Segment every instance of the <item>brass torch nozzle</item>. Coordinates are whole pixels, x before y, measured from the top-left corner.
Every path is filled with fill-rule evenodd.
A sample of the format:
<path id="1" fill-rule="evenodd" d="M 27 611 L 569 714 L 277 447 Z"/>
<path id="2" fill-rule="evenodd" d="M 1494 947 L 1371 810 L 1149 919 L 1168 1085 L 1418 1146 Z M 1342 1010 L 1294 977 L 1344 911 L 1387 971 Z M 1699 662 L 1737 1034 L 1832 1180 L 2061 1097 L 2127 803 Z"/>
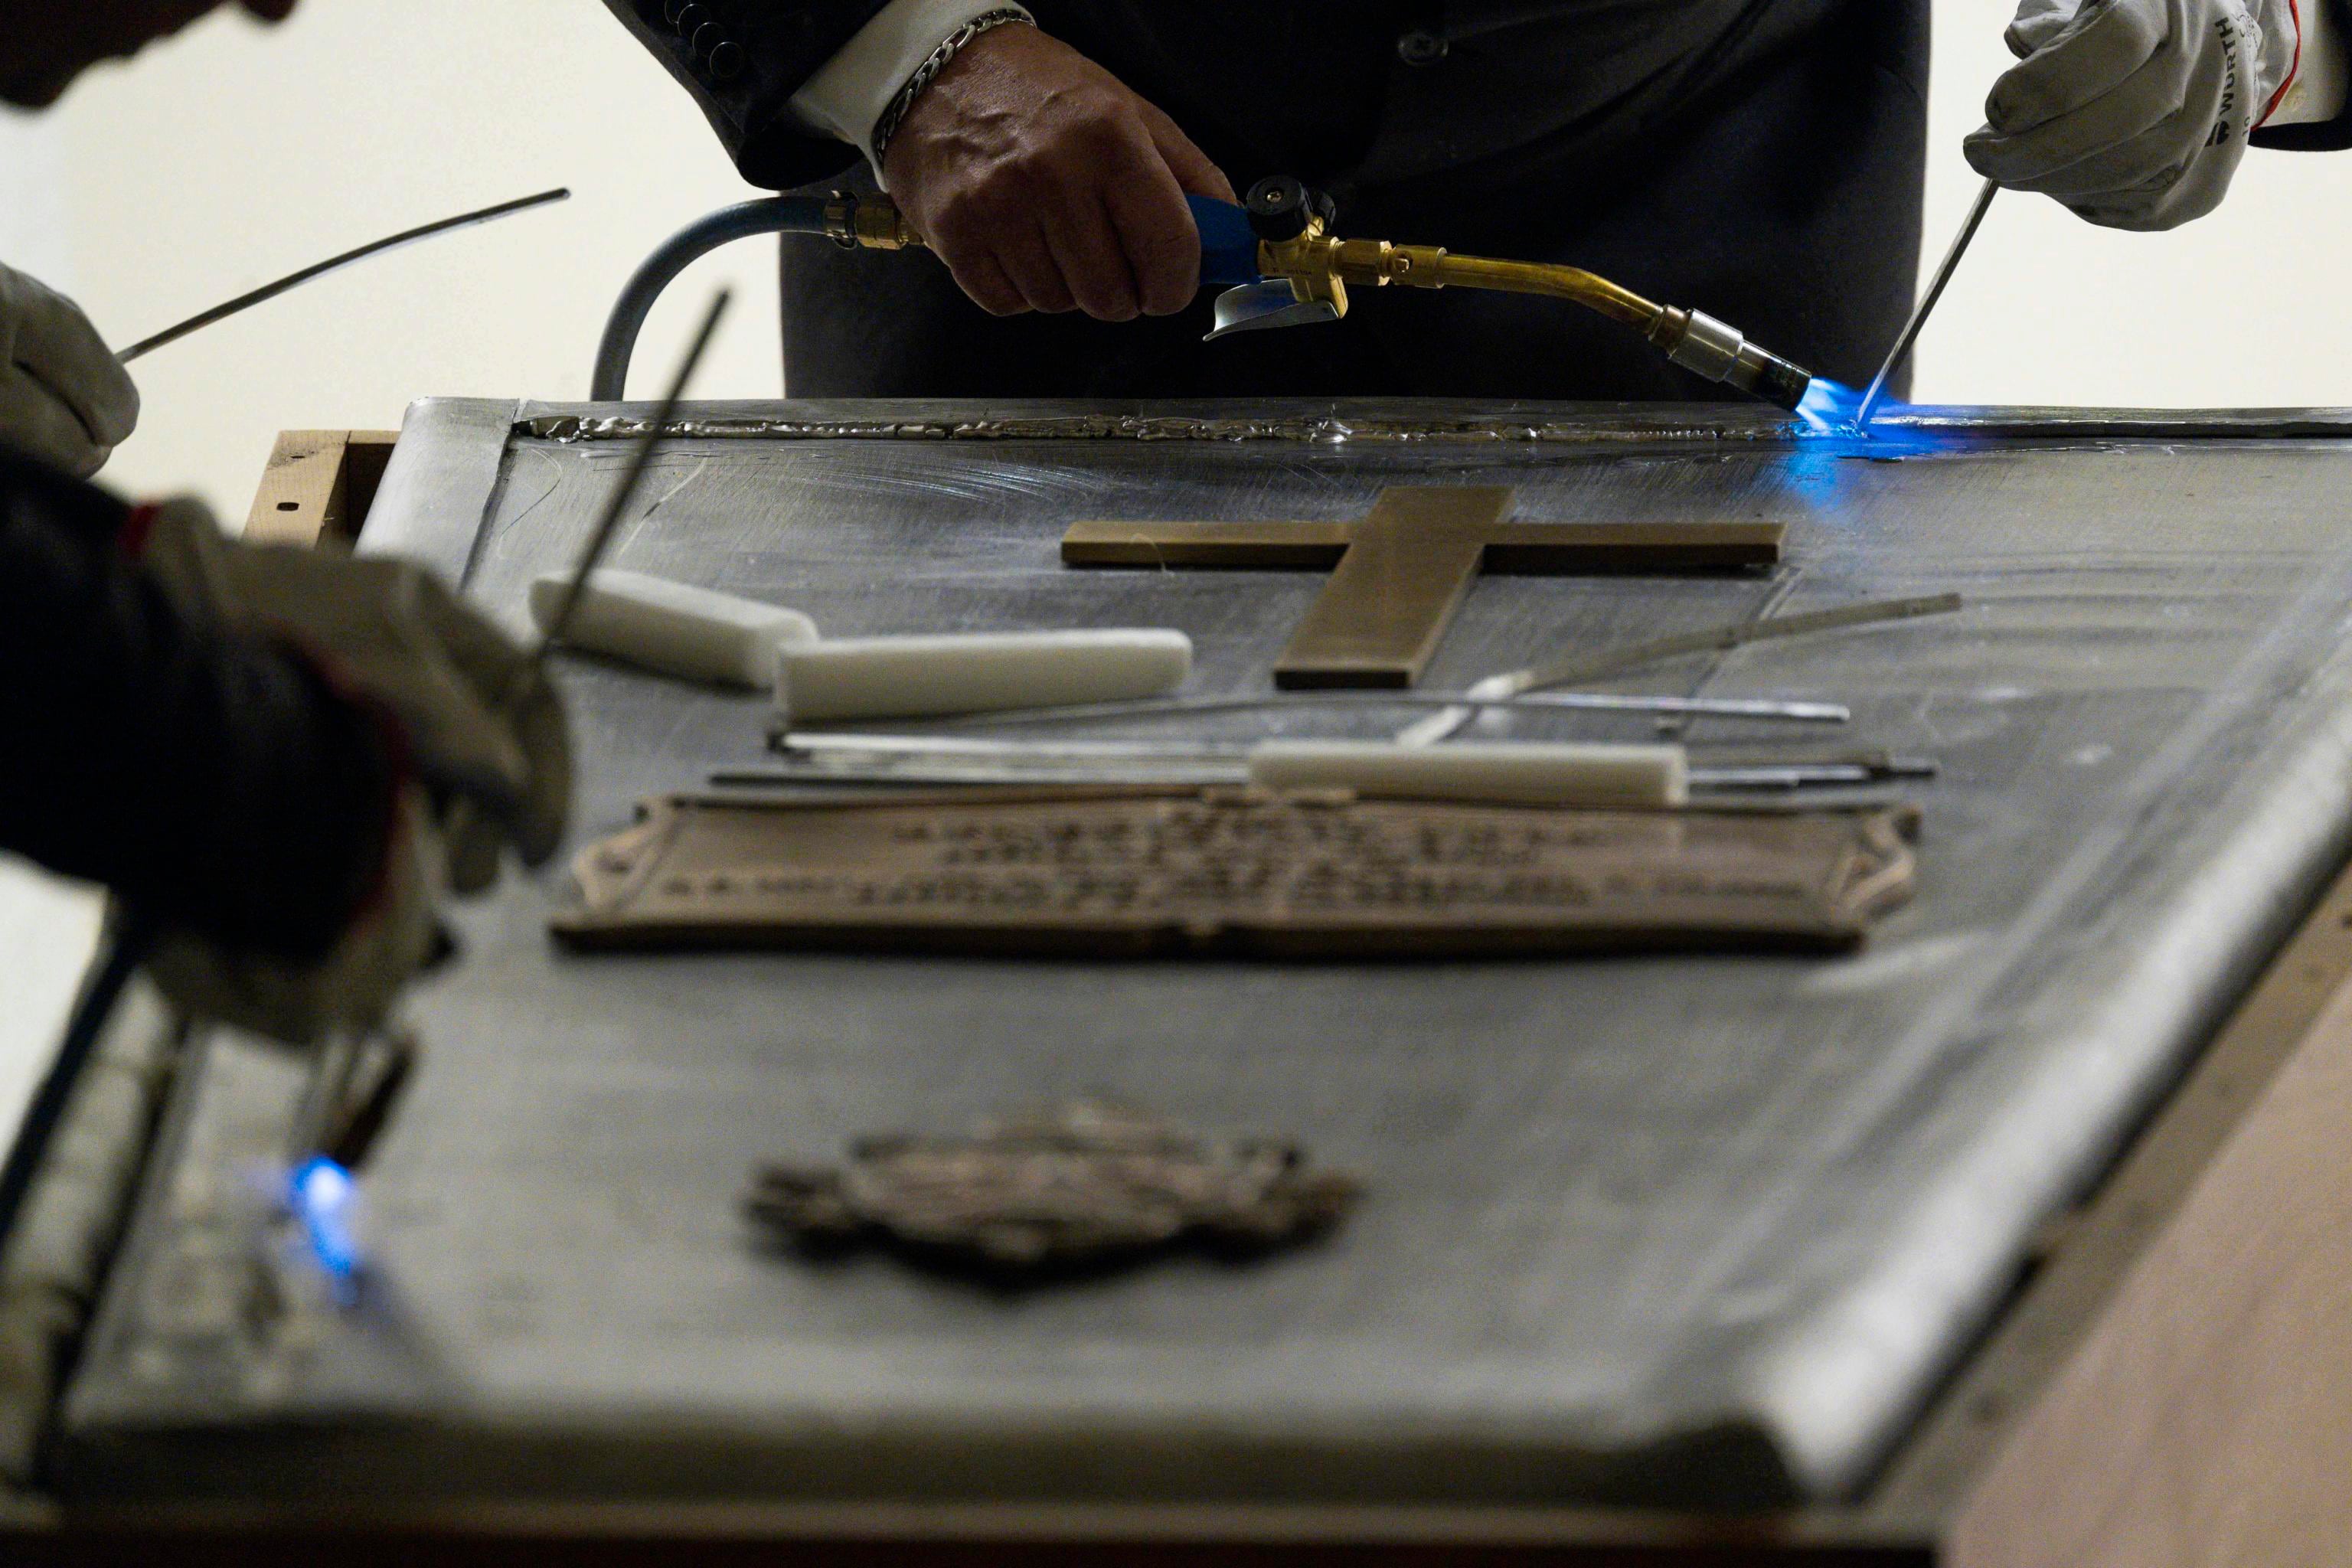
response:
<path id="1" fill-rule="evenodd" d="M 1724 383 L 1793 412 L 1798 409 L 1813 377 L 1805 369 L 1749 342 L 1738 330 L 1702 312 L 1669 307 L 1644 334 L 1674 363 L 1716 382 Z"/>
<path id="2" fill-rule="evenodd" d="M 1637 330 L 1678 366 L 1795 411 L 1812 378 L 1804 369 L 1747 341 L 1740 331 L 1700 311 L 1661 305 L 1596 274 L 1573 267 L 1457 255 L 1437 247 L 1398 246 L 1387 241 L 1339 239 L 1328 233 L 1329 205 L 1290 181 L 1266 181 L 1252 190 L 1248 205 L 1255 222 L 1260 222 L 1260 267 L 1265 276 L 1287 279 L 1300 300 L 1326 300 L 1342 316 L 1348 306 L 1346 286 L 1459 287 L 1538 295 L 1571 301 Z"/>
<path id="3" fill-rule="evenodd" d="M 1401 246 L 1385 240 L 1341 239 L 1329 233 L 1333 210 L 1328 200 L 1279 177 L 1254 186 L 1246 204 L 1258 236 L 1258 268 L 1265 279 L 1286 280 L 1298 304 L 1322 306 L 1317 320 L 1344 317 L 1349 308 L 1348 287 L 1465 288 L 1545 296 L 1576 303 L 1638 331 L 1678 366 L 1794 411 L 1813 378 L 1803 368 L 1748 341 L 1739 331 L 1701 311 L 1659 304 L 1596 274 L 1574 267 L 1457 255 L 1439 247 Z M 825 233 L 844 247 L 880 249 L 917 248 L 925 243 L 886 197 L 860 199 L 837 192 L 824 207 Z"/>

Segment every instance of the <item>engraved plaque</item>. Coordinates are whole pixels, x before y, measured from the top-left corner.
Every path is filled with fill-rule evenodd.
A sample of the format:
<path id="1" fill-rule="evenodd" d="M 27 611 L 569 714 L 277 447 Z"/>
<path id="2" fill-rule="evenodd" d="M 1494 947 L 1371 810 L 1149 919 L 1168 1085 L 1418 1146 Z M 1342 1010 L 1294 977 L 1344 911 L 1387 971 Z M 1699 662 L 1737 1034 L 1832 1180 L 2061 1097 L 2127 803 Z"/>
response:
<path id="1" fill-rule="evenodd" d="M 1001 791 L 944 796 L 781 800 L 674 796 L 648 802 L 640 825 L 587 848 L 575 863 L 583 901 L 553 921 L 558 936 L 578 947 L 807 947 L 1131 957 L 1202 956 L 1441 958 L 1705 948 L 1844 950 L 1860 943 L 1874 915 L 1909 895 L 1913 814 L 1888 810 L 1613 812 L 1398 802 L 1213 790 L 1082 793 Z"/>

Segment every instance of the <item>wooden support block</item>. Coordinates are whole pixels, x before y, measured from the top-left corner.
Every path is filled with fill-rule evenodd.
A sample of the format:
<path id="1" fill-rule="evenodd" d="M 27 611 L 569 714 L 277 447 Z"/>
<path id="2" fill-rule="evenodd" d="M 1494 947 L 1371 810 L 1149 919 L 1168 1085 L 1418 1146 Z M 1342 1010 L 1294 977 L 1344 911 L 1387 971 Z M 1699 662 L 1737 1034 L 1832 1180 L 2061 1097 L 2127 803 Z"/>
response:
<path id="1" fill-rule="evenodd" d="M 2352 1162 L 2346 1159 L 2347 1127 L 2352 1127 L 2352 990 L 2342 989 L 2126 1277 L 2086 1338 L 2011 1435 L 1953 1529 L 1945 1558 L 1958 1568 L 2179 1568 L 2221 1564 L 2341 1563 L 2352 1543 Z"/>
<path id="2" fill-rule="evenodd" d="M 2324 1426 L 2300 1425 L 2287 1406 L 2299 1398 L 2352 1400 L 2343 1356 L 2283 1355 L 2275 1345 L 2214 1348 L 2212 1324 L 2250 1325 L 2286 1302 L 2343 1290 L 2343 1249 L 2326 1244 L 2352 1209 L 2340 1160 L 2294 1173 L 2296 1116 L 2338 1100 L 2352 1028 L 2352 869 L 2338 877 L 2228 1018 L 2189 1077 L 2095 1194 L 2045 1228 L 2055 1240 L 1990 1338 L 1950 1384 L 1873 1493 L 1863 1517 L 1879 1532 L 1953 1534 L 1948 1561 L 1991 1568 L 2047 1563 L 2140 1564 L 2302 1560 L 2290 1549 L 2256 1552 L 2226 1538 L 2299 1516 L 2352 1540 L 2352 1492 L 2337 1491 L 2326 1510 L 2250 1505 L 2263 1490 L 2272 1500 L 2352 1467 L 2352 1447 L 2331 1447 Z M 2343 1342 L 2322 1311 L 2304 1318 L 2306 1347 Z M 2245 1416 L 2223 1439 L 2212 1435 L 2216 1410 Z M 2151 1430 L 2168 1434 L 2163 1456 L 2144 1446 Z M 2309 1059 L 2305 1077 L 2282 1077 Z"/>
<path id="3" fill-rule="evenodd" d="M 247 523 L 244 537 L 252 542 L 314 545 L 325 542 L 347 547 L 356 539 L 397 439 L 396 432 L 322 430 L 297 430 L 279 434 Z"/>
<path id="4" fill-rule="evenodd" d="M 1391 488 L 1361 522 L 1081 522 L 1071 527 L 1063 542 L 1064 564 L 1079 567 L 1329 570 L 1333 575 L 1276 666 L 1275 683 L 1283 688 L 1401 688 L 1416 683 L 1466 593 L 1481 572 L 1535 574 L 1723 571 L 1770 565 L 1779 560 L 1785 530 L 1775 523 L 1633 524 L 1543 523 L 1508 521 L 1514 493 L 1505 487 Z"/>

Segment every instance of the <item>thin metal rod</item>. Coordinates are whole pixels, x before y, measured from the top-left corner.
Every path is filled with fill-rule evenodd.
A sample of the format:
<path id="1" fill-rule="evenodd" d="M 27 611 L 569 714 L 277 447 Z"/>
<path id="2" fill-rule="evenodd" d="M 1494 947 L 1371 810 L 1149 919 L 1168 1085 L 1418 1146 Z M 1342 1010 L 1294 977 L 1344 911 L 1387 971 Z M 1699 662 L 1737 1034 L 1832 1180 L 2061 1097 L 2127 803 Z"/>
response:
<path id="1" fill-rule="evenodd" d="M 212 308 L 119 352 L 118 362 L 126 365 L 163 346 L 355 263 L 416 242 L 568 199 L 572 194 L 568 188 L 557 188 L 412 228 L 338 255 Z"/>
<path id="2" fill-rule="evenodd" d="M 1932 779 L 1940 773 L 1940 764 L 1929 758 L 1890 757 L 1879 760 L 1833 759 L 1775 763 L 1724 763 L 1690 769 L 1689 779 L 1694 787 L 1755 789 L 1784 789 Z"/>
<path id="3" fill-rule="evenodd" d="M 1445 709 L 1459 706 L 1518 710 L 1696 715 L 1801 722 L 1845 723 L 1852 713 L 1845 704 L 1811 700 L 1695 698 L 1606 693 L 1503 694 L 1327 691 L 1293 694 L 1117 701 L 964 716 L 947 721 L 964 729 L 1113 721 L 1269 710 L 1309 710 L 1326 709 Z"/>
<path id="4" fill-rule="evenodd" d="M 1159 765 L 1116 765 L 1114 761 L 1066 766 L 1056 747 L 1027 752 L 1011 748 L 995 759 L 950 753 L 911 753 L 866 761 L 814 756 L 795 767 L 715 769 L 707 778 L 713 788 L 761 788 L 844 784 L 900 786 L 1030 784 L 1079 787 L 1233 785 L 1248 783 L 1245 763 L 1185 754 L 1183 748 L 1171 746 Z M 1846 759 L 1693 766 L 1687 775 L 1692 788 L 1783 792 L 1812 788 L 1859 786 L 1936 776 L 1936 764 L 1926 760 L 1891 759 L 1881 763 Z"/>
<path id="5" fill-rule="evenodd" d="M 531 655 L 530 670 L 534 677 L 542 670 L 551 651 L 562 643 L 585 595 L 588 581 L 602 560 L 641 486 L 656 455 L 666 441 L 667 428 L 732 297 L 724 288 L 715 295 L 653 419 L 633 452 L 629 467 L 583 549 L 563 598 Z"/>
<path id="6" fill-rule="evenodd" d="M 1979 194 L 1963 226 L 1889 354 L 1868 388 L 1856 412 L 1855 426 L 1866 429 L 1894 373 L 1910 352 L 1971 243 L 2000 186 L 1988 179 Z"/>
<path id="7" fill-rule="evenodd" d="M 730 290 L 718 290 L 676 374 L 656 416 L 634 447 L 628 468 L 581 552 L 562 602 L 498 707 L 507 713 L 518 709 L 545 682 L 548 661 L 569 628 L 591 578 L 641 487 L 654 458 L 667 439 L 666 431 L 731 300 Z M 341 1056 L 331 1055 L 315 1068 L 310 1100 L 318 1114 L 300 1119 L 301 1131 L 293 1143 L 296 1163 L 310 1154 L 323 1152 L 329 1129 L 356 1068 L 366 1042 L 350 1042 Z M 443 830 L 453 841 L 461 836 L 474 808 L 472 799 L 461 795 L 450 805 Z M 397 1081 L 384 1091 L 380 1115 L 403 1086 Z"/>
<path id="8" fill-rule="evenodd" d="M 836 760 L 906 757 L 932 761 L 1016 761 L 1041 766 L 1162 762 L 1195 763 L 1246 763 L 1263 742 L 1104 742 L 1003 740 L 921 734 L 788 731 L 778 740 L 777 750 L 801 755 L 818 766 L 834 766 Z M 1840 778 L 1932 777 L 1937 769 L 1933 761 L 1872 754 L 1806 759 L 1724 758 L 1713 764 L 1717 773 L 1759 776 L 1790 773 L 1815 774 L 1836 769 Z"/>
<path id="9" fill-rule="evenodd" d="M 1466 695 L 1478 699 L 1507 697 L 1532 690 L 1617 676 L 1666 659 L 1696 653 L 1727 650 L 1756 642 L 1957 611 L 1964 606 L 1958 593 L 1921 597 L 1864 602 L 1823 611 L 1727 624 L 1715 628 L 1639 643 L 1487 677 L 1473 684 Z M 1473 707 L 1455 705 L 1419 721 L 1397 734 L 1398 743 L 1413 748 L 1434 744 L 1454 736 L 1476 715 Z"/>
<path id="10" fill-rule="evenodd" d="M 1696 653 L 1725 651 L 1764 641 L 1956 612 L 1964 607 L 1960 594 L 1948 594 L 1858 603 L 1826 610 L 1766 617 L 1558 660 L 1496 678 L 1520 692 L 1608 678 L 1667 659 Z"/>
<path id="11" fill-rule="evenodd" d="M 1156 765 L 1067 767 L 1031 763 L 913 759 L 858 765 L 813 763 L 797 767 L 716 769 L 708 777 L 713 788 L 756 788 L 806 784 L 860 785 L 940 785 L 1040 784 L 1074 787 L 1239 785 L 1247 784 L 1246 764 L 1237 763 L 1163 763 Z"/>
<path id="12" fill-rule="evenodd" d="M 1207 742 L 1120 742 L 986 740 L 969 737 L 881 733 L 785 731 L 776 749 L 820 757 L 835 753 L 859 756 L 908 755 L 920 757 L 1013 759 L 1049 763 L 1066 760 L 1073 763 L 1128 761 L 1245 762 L 1253 749 L 1250 743 Z"/>

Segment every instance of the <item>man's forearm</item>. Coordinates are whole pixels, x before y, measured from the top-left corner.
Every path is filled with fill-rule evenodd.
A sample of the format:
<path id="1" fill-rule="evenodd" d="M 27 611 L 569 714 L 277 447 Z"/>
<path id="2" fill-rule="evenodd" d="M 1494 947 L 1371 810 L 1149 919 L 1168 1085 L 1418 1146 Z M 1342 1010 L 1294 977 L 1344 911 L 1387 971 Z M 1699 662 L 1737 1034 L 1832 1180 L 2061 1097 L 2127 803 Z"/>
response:
<path id="1" fill-rule="evenodd" d="M 904 110 L 910 86 L 947 43 L 968 26 L 1016 19 L 1032 20 L 1024 7 L 1000 0 L 892 0 L 793 95 L 790 105 L 795 118 L 805 126 L 853 146 L 865 154 L 881 180 L 883 150 L 877 134 L 886 117 Z"/>
<path id="2" fill-rule="evenodd" d="M 670 0 L 605 0 L 688 79 L 736 153 L 740 170 L 757 184 L 806 184 L 835 173 L 859 145 L 877 163 L 907 218 L 971 300 L 993 314 L 1079 310 L 1103 321 L 1175 313 L 1190 305 L 1200 285 L 1200 241 L 1187 196 L 1234 202 L 1232 184 L 1166 112 L 1066 42 L 1042 33 L 1014 0 L 840 0 L 834 6 L 779 5 L 760 10 L 765 26 L 806 40 L 792 21 L 825 17 L 827 47 L 768 51 L 747 34 L 744 69 L 760 79 L 749 99 L 722 97 L 710 84 L 726 72 L 707 63 L 735 41 L 722 0 L 704 8 Z M 664 45 L 654 37 L 656 16 L 677 36 Z"/>

